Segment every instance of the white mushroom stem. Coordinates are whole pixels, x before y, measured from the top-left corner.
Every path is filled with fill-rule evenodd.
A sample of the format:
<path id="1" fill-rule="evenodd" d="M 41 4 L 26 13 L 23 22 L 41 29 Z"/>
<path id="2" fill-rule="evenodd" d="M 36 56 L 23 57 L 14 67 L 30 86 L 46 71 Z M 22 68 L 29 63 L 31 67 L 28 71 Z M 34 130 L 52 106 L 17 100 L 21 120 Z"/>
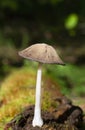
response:
<path id="1" fill-rule="evenodd" d="M 39 68 L 37 72 L 37 77 L 36 86 L 36 90 L 35 103 L 34 116 L 32 123 L 33 127 L 37 126 L 41 127 L 43 125 L 43 121 L 41 117 L 41 80 L 42 70 L 42 66 L 39 62 Z"/>

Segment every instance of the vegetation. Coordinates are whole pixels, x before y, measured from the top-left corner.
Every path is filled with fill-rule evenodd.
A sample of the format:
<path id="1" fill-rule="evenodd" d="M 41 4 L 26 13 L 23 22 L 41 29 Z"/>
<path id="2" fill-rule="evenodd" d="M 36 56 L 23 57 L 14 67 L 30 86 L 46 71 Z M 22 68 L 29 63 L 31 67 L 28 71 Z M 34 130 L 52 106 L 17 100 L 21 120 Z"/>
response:
<path id="1" fill-rule="evenodd" d="M 64 67 L 62 66 L 49 67 L 47 70 L 48 72 L 52 77 L 54 79 L 60 84 L 62 93 L 66 94 L 70 94 L 74 96 L 84 96 L 85 92 L 85 86 L 84 88 L 85 80 L 85 67 L 78 67 L 77 65 L 77 67 L 73 65 L 69 65 L 69 64 Z"/>
<path id="2" fill-rule="evenodd" d="M 2 83 L 1 87 L 0 96 L 1 107 L 0 108 L 0 121 L 1 119 L 0 125 L 1 127 L 6 124 L 7 121 L 8 123 L 8 119 L 9 120 L 19 112 L 23 110 L 23 108 L 29 105 L 34 104 L 35 88 L 35 72 L 36 72 L 33 67 L 33 70 L 32 67 L 24 67 L 20 69 L 15 70 L 17 69 L 15 69 L 13 70 Z M 44 90 L 46 91 L 42 93 L 44 93 L 43 96 L 44 99 L 42 103 L 43 109 L 48 109 L 53 103 L 53 102 L 50 96 L 51 94 L 51 92 L 49 92 L 49 95 L 47 90 Z M 36 65 L 35 66 L 36 68 Z"/>
<path id="3" fill-rule="evenodd" d="M 65 94 L 73 100 L 75 104 L 80 105 L 85 112 L 84 97 L 85 99 L 85 9 L 84 4 L 85 6 L 85 0 L 80 1 L 72 0 L 35 0 L 37 1 L 29 0 L 0 0 L 0 130 L 2 130 L 6 122 L 7 122 L 26 106 L 34 103 L 35 84 L 37 65 L 36 63 L 28 62 L 26 60 L 22 59 L 18 56 L 18 51 L 32 44 L 39 42 L 44 42 L 51 45 L 55 47 L 62 58 L 62 60 L 66 62 L 66 66 L 62 67 L 63 66 L 55 66 L 57 65 L 52 66 L 48 65 L 44 66 L 43 79 L 43 83 L 42 88 L 46 90 L 43 95 L 44 102 L 42 102 L 43 109 L 51 108 L 51 106 L 56 107 L 52 99 L 54 99 L 56 95 L 61 95 L 61 93 Z M 48 95 L 48 89 L 50 93 Z M 48 104 L 47 102 L 48 99 Z"/>
<path id="4" fill-rule="evenodd" d="M 0 112 L 0 121 L 1 119 L 0 125 L 1 127 L 5 127 L 3 126 L 18 113 L 23 110 L 23 108 L 29 105 L 34 104 L 35 87 L 36 73 L 37 68 L 37 64 L 33 63 L 25 62 L 25 67 L 23 67 L 20 69 L 13 69 L 11 73 L 4 79 L 1 85 L 0 98 L 1 103 Z M 49 109 L 55 108 L 57 105 L 58 104 L 54 104 L 54 100 L 58 94 L 58 97 L 62 93 L 68 96 L 77 97 L 84 96 L 84 94 L 85 90 L 83 85 L 85 80 L 84 77 L 85 77 L 85 73 L 81 73 L 85 71 L 85 68 L 82 68 L 80 72 L 79 68 L 72 65 L 68 65 L 67 67 L 59 66 L 54 65 L 54 68 L 53 65 L 47 65 L 47 67 L 44 66 L 43 75 L 43 86 L 42 84 L 43 91 L 42 95 L 43 97 L 42 104 L 42 108 L 46 110 Z M 76 103 L 77 105 L 77 103 L 81 105 L 83 101 L 82 101 L 80 97 Z M 73 74 L 74 71 L 76 71 L 77 72 Z M 83 89 L 78 89 L 81 88 Z M 49 94 L 48 92 L 49 89 Z"/>

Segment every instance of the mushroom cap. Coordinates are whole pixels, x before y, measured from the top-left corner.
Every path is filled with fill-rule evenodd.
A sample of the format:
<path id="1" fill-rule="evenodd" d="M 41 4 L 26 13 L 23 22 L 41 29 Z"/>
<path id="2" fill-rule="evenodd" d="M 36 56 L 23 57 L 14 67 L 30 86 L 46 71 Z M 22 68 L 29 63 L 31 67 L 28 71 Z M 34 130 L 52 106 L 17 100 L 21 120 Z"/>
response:
<path id="1" fill-rule="evenodd" d="M 29 47 L 19 52 L 19 55 L 27 59 L 35 61 L 42 63 L 54 64 L 58 64 L 65 65 L 58 55 L 54 48 L 51 46 L 47 44 L 43 43 L 39 43 L 32 45 Z"/>

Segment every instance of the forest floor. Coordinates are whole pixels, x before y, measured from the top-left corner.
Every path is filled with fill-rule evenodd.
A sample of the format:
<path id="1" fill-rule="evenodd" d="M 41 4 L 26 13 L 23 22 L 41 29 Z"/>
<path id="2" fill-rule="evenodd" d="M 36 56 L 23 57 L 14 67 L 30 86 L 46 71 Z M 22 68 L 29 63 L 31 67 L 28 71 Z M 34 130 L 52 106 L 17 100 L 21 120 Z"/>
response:
<path id="1" fill-rule="evenodd" d="M 1 130 L 3 130 L 3 127 L 5 127 L 4 130 L 10 130 L 8 129 L 12 128 L 12 130 L 59 130 L 85 130 L 85 125 L 84 127 L 83 120 L 85 124 L 85 116 L 83 116 L 85 113 L 85 103 L 84 105 L 85 100 L 83 96 L 85 95 L 83 93 L 82 96 L 76 96 L 76 92 L 75 91 L 71 91 L 71 87 L 67 90 L 71 93 L 69 94 L 62 94 L 61 90 L 64 91 L 65 87 L 62 89 L 57 81 L 55 83 L 54 77 L 57 79 L 57 76 L 55 70 L 53 72 L 53 68 L 52 67 L 53 74 L 55 74 L 52 78 L 46 75 L 43 77 L 42 92 L 42 116 L 44 123 L 44 124 L 41 128 L 37 127 L 32 127 L 32 122 L 34 110 L 34 106 L 31 104 L 34 104 L 35 86 L 35 82 L 36 74 L 34 70 L 27 67 L 28 68 L 23 68 L 19 70 L 19 69 L 15 71 L 15 70 L 3 81 L 0 93 L 1 98 L 0 117 L 1 120 L 0 125 Z M 50 71 L 48 69 L 48 75 L 50 75 Z M 65 74 L 70 71 L 67 71 L 65 70 Z M 79 76 L 80 77 L 75 79 L 80 79 L 81 74 L 80 76 L 79 74 Z M 57 70 L 57 74 L 58 73 L 59 67 Z M 72 77 L 74 79 L 73 75 L 71 73 Z M 68 81 L 74 81 L 72 79 Z M 61 76 L 60 76 L 59 79 L 63 77 Z M 61 72 L 62 74 L 62 71 L 59 71 L 59 73 Z M 67 97 L 63 96 L 66 95 L 67 95 Z M 59 69 L 61 70 L 63 69 L 61 68 Z M 75 69 L 74 67 L 73 72 Z M 83 75 L 81 78 L 84 77 Z M 76 86 L 78 85 L 73 84 Z M 69 67 L 68 70 L 70 70 Z M 81 91 L 84 92 L 84 91 L 85 90 Z M 69 100 L 68 98 L 69 96 Z M 24 107 L 24 111 L 23 109 Z"/>
<path id="2" fill-rule="evenodd" d="M 28 129 L 33 130 L 82 130 L 80 129 L 84 130 L 85 128 L 83 128 L 85 124 L 85 116 L 83 114 L 83 110 L 79 107 L 72 104 L 71 99 L 70 101 L 67 97 L 63 96 L 61 97 L 56 99 L 55 101 L 59 102 L 59 104 L 57 108 L 55 109 L 51 109 L 51 111 L 42 111 L 42 116 L 44 123 L 44 124 L 41 128 L 39 127 L 34 127 L 32 126 L 32 122 L 34 110 L 34 106 L 29 106 L 24 109 L 24 111 L 23 111 L 15 117 L 8 123 L 6 125 L 4 129 L 5 130 L 9 130 L 9 128 L 12 128 L 12 130 L 30 130 Z"/>

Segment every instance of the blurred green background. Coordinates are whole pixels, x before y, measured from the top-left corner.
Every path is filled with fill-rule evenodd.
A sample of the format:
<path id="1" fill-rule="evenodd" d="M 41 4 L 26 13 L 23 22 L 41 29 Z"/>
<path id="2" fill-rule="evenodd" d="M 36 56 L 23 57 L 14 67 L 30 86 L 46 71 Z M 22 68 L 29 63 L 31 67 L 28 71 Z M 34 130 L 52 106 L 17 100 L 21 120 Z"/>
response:
<path id="1" fill-rule="evenodd" d="M 0 87 L 1 91 L 0 96 L 0 105 L 2 113 L 3 113 L 8 114 L 6 113 L 5 113 L 6 105 L 7 102 L 6 99 L 3 99 L 4 95 L 7 95 L 7 91 L 4 92 L 4 87 L 5 89 L 7 85 L 7 90 L 10 89 L 10 77 L 14 78 L 13 79 L 12 84 L 17 80 L 16 76 L 14 77 L 13 77 L 15 72 L 17 76 L 19 73 L 24 73 L 24 75 L 27 75 L 25 72 L 27 72 L 27 68 L 29 68 L 28 70 L 28 76 L 34 69 L 34 76 L 36 73 L 37 67 L 36 63 L 30 62 L 26 60 L 19 57 L 18 55 L 18 51 L 23 49 L 33 44 L 37 43 L 41 43 L 43 42 L 52 45 L 58 52 L 58 53 L 62 59 L 66 64 L 66 66 L 65 67 L 59 66 L 52 66 L 48 65 L 44 66 L 45 70 L 44 69 L 45 76 L 50 77 L 50 79 L 57 83 L 62 93 L 74 99 L 78 98 L 77 102 L 80 103 L 85 99 L 85 6 L 85 2 L 84 0 L 80 1 L 76 0 L 0 0 Z M 14 88 L 16 86 L 16 87 L 20 86 L 20 81 L 19 84 L 18 84 L 12 87 Z M 1 115 L 0 116 L 1 118 L 6 116 L 3 114 Z M 26 82 L 21 83 L 26 85 L 27 79 L 25 79 Z M 29 81 L 34 84 L 34 81 Z M 84 103 L 82 103 L 82 104 L 85 109 Z M 5 104 L 4 108 L 3 109 L 3 104 Z M 18 102 L 14 104 L 19 104 L 19 102 Z M 4 121 L 5 123 L 4 118 L 3 118 L 3 123 Z M 20 78 L 23 79 L 23 77 Z M 8 120 L 7 117 L 6 120 Z M 21 103 L 22 104 L 23 100 Z"/>
<path id="2" fill-rule="evenodd" d="M 34 1 L 32 0 L 2 0 L 0 2 L 0 80 L 2 81 L 3 78 L 10 72 L 12 67 L 16 67 L 16 68 L 20 67 L 24 65 L 25 60 L 20 58 L 17 53 L 18 53 L 18 51 L 23 49 L 29 46 L 29 45 L 41 42 L 46 42 L 44 43 L 50 44 L 56 48 L 63 60 L 67 65 L 67 67 L 65 67 L 65 68 L 67 72 L 68 66 L 69 63 L 71 65 L 70 69 L 74 70 L 75 78 L 75 83 L 77 78 L 78 82 L 79 81 L 81 77 L 82 74 L 83 78 L 84 78 L 85 52 L 85 10 L 84 6 L 85 2 L 84 0 L 80 1 L 74 0 L 39 0 Z M 70 75 L 66 73 L 61 72 L 65 74 L 61 76 L 66 76 L 66 78 L 68 78 L 68 75 L 72 77 L 73 77 L 73 71 Z M 83 79 L 81 79 L 83 83 L 84 87 L 85 83 L 84 79 Z M 77 74 L 77 71 L 79 71 L 79 74 Z M 67 80 L 67 79 L 63 79 L 63 80 Z M 79 85 L 80 87 L 80 82 Z"/>

